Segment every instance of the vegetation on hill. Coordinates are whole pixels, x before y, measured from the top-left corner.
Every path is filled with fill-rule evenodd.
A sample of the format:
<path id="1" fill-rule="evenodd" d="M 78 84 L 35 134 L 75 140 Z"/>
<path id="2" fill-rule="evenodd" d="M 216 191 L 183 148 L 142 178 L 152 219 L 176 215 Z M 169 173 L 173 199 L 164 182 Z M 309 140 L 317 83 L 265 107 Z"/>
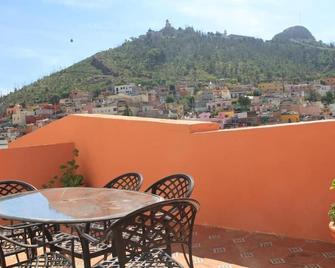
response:
<path id="1" fill-rule="evenodd" d="M 175 29 L 168 22 L 165 27 L 159 31 L 150 30 L 144 35 L 128 40 L 118 47 L 100 52 L 70 67 L 43 78 L 4 97 L 0 101 L 2 107 L 12 103 L 20 102 L 30 103 L 48 101 L 54 102 L 61 97 L 66 97 L 71 90 L 78 89 L 97 93 L 101 90 L 109 89 L 114 85 L 132 82 L 143 86 L 170 85 L 179 80 L 188 80 L 196 83 L 203 80 L 226 79 L 231 82 L 250 83 L 257 83 L 263 81 L 283 80 L 295 82 L 315 79 L 323 76 L 335 74 L 335 49 L 320 42 L 300 42 L 301 40 L 315 38 L 307 31 L 298 32 L 298 38 L 291 41 L 292 35 L 297 34 L 297 29 L 282 32 L 286 39 L 276 37 L 270 41 L 249 37 L 216 33 L 205 33 L 195 30 L 191 27 Z"/>
<path id="2" fill-rule="evenodd" d="M 315 38 L 308 29 L 302 26 L 294 26 L 286 29 L 282 32 L 274 36 L 272 40 L 275 41 L 284 41 L 297 40 L 301 40 L 309 42 L 316 42 L 316 40 Z"/>

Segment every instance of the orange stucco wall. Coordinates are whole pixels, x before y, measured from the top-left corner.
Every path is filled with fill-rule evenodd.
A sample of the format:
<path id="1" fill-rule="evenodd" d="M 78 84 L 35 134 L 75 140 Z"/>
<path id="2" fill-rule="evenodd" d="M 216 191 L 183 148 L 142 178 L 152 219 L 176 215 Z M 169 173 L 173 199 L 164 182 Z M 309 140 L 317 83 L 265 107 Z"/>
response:
<path id="1" fill-rule="evenodd" d="M 63 144 L 48 145 L 27 147 L 8 149 L 0 150 L 0 180 L 9 179 L 18 179 L 26 181 L 39 188 L 54 176 L 59 174 L 59 166 L 72 158 L 72 152 L 74 148 L 73 143 L 67 143 Z"/>
<path id="2" fill-rule="evenodd" d="M 57 121 L 39 130 L 25 136 L 11 144 L 12 148 L 24 146 L 65 142 L 73 142 L 80 151 L 79 163 L 88 183 L 93 186 L 102 186 L 111 178 L 124 172 L 133 171 L 141 172 L 145 179 L 143 189 L 158 178 L 177 172 L 190 173 L 195 179 L 196 186 L 193 197 L 200 201 L 201 209 L 198 219 L 199 223 L 256 231 L 268 232 L 310 239 L 330 240 L 327 227 L 328 223 L 327 211 L 334 198 L 328 190 L 331 179 L 335 176 L 334 154 L 335 150 L 335 121 L 330 121 L 235 130 L 217 130 L 216 124 L 206 123 L 198 123 L 135 119 L 109 116 L 72 115 Z"/>

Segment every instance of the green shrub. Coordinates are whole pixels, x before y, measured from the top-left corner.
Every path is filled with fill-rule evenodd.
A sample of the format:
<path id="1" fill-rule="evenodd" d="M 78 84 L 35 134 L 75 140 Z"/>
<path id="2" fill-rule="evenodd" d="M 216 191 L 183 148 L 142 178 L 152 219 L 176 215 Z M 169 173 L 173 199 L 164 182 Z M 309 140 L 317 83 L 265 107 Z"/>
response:
<path id="1" fill-rule="evenodd" d="M 73 152 L 73 159 L 69 161 L 65 164 L 60 165 L 61 175 L 59 176 L 55 176 L 45 185 L 42 186 L 45 188 L 49 188 L 53 187 L 56 182 L 56 181 L 60 181 L 62 187 L 75 187 L 82 186 L 84 183 L 84 177 L 81 175 L 76 174 L 76 172 L 79 167 L 79 166 L 76 162 L 75 158 L 79 156 L 79 152 L 78 149 L 74 149 Z"/>
<path id="2" fill-rule="evenodd" d="M 330 208 L 328 212 L 328 215 L 331 221 L 335 222 L 335 203 L 333 203 Z M 331 184 L 330 190 L 334 190 L 335 188 L 335 180 L 334 178 Z"/>
<path id="3" fill-rule="evenodd" d="M 329 210 L 328 215 L 331 221 L 335 222 L 335 204 L 334 202 L 331 206 L 331 208 Z"/>

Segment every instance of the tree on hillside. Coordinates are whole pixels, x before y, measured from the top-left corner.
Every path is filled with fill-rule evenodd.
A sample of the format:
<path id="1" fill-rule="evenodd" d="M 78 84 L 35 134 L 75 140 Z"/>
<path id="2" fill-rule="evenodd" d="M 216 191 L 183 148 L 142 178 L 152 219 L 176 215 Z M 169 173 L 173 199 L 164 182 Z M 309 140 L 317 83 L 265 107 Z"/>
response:
<path id="1" fill-rule="evenodd" d="M 334 103 L 335 99 L 334 95 L 333 93 L 329 91 L 330 92 L 325 93 L 327 94 L 321 98 L 322 103 L 326 104 L 327 105 Z"/>
<path id="2" fill-rule="evenodd" d="M 147 54 L 147 64 L 149 68 L 152 68 L 156 66 L 156 65 L 163 64 L 166 58 L 164 53 L 161 49 L 155 48 L 153 48 L 149 50 Z"/>
<path id="3" fill-rule="evenodd" d="M 130 109 L 128 105 L 126 105 L 126 107 L 123 113 L 124 116 L 133 116 L 132 110 Z"/>
<path id="4" fill-rule="evenodd" d="M 171 103 L 175 102 L 175 100 L 173 96 L 169 95 L 168 97 L 167 95 L 165 102 L 167 103 Z"/>
<path id="5" fill-rule="evenodd" d="M 262 92 L 258 89 L 257 89 L 253 91 L 253 96 L 261 96 L 262 94 Z"/>
<path id="6" fill-rule="evenodd" d="M 193 111 L 195 102 L 195 100 L 194 96 L 184 96 L 186 97 L 182 97 L 179 102 L 180 103 L 183 105 L 184 109 L 185 112 L 189 112 Z"/>
<path id="7" fill-rule="evenodd" d="M 311 102 L 315 102 L 320 100 L 321 98 L 320 94 L 318 93 L 314 90 L 310 91 L 310 92 L 306 99 Z"/>
<path id="8" fill-rule="evenodd" d="M 242 110 L 244 111 L 248 111 L 250 107 L 251 101 L 247 96 L 240 96 L 238 99 L 238 103 L 241 109 Z"/>
<path id="9" fill-rule="evenodd" d="M 52 95 L 49 99 L 49 102 L 52 104 L 58 104 L 60 99 L 60 97 L 56 95 Z"/>
<path id="10" fill-rule="evenodd" d="M 115 48 L 100 52 L 65 69 L 45 77 L 25 87 L 21 90 L 15 89 L 13 93 L 1 98 L 0 111 L 2 111 L 12 103 L 19 103 L 24 100 L 29 104 L 46 101 L 54 94 L 65 99 L 72 88 L 78 88 L 97 95 L 97 89 L 107 89 L 113 84 L 122 84 L 132 82 L 151 88 L 159 85 L 168 86 L 182 80 L 190 81 L 195 84 L 202 82 L 223 78 L 232 83 L 256 83 L 268 81 L 283 80 L 290 82 L 310 81 L 325 76 L 335 76 L 335 50 L 330 47 L 316 43 L 293 42 L 289 40 L 278 42 L 274 40 L 268 41 L 250 37 L 215 33 L 205 33 L 195 30 L 191 27 L 174 29 L 168 21 L 166 27 L 159 31 L 149 30 L 147 34 L 134 38 Z M 312 95 L 311 99 L 319 99 Z"/>

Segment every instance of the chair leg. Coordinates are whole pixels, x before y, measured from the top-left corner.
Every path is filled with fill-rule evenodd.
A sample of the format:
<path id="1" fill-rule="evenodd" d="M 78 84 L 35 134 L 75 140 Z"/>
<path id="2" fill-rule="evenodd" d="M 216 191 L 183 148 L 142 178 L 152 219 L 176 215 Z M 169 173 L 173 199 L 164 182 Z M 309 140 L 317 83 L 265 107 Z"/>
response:
<path id="1" fill-rule="evenodd" d="M 74 253 L 74 239 L 70 240 L 72 241 L 71 246 L 71 257 L 72 267 L 75 268 L 76 268 L 75 258 Z"/>
<path id="2" fill-rule="evenodd" d="M 84 268 L 91 268 L 91 259 L 89 250 L 89 246 L 87 241 L 82 241 L 81 243 L 83 252 L 83 256 Z"/>
<path id="3" fill-rule="evenodd" d="M 3 252 L 2 248 L 0 246 L 0 263 L 2 268 L 6 268 L 6 259 Z"/>
<path id="4" fill-rule="evenodd" d="M 183 253 L 183 254 L 188 266 L 191 268 L 194 268 L 193 260 L 192 245 L 192 244 L 187 245 L 188 249 L 188 258 L 186 254 L 185 245 L 183 244 L 181 245 Z"/>
<path id="5" fill-rule="evenodd" d="M 165 250 L 168 255 L 171 256 L 172 254 L 172 250 L 170 242 L 167 246 L 166 250 Z"/>
<path id="6" fill-rule="evenodd" d="M 193 268 L 194 266 L 193 261 L 193 257 L 192 246 L 193 245 L 189 246 L 189 264 L 190 268 Z"/>
<path id="7" fill-rule="evenodd" d="M 88 241 L 81 236 L 81 232 L 79 231 L 78 227 L 75 226 L 75 229 L 77 229 L 78 236 L 79 236 L 82 248 L 82 255 L 84 264 L 84 268 L 91 268 L 91 257 L 89 247 L 89 241 Z M 90 228 L 90 224 L 88 223 L 86 224 L 85 225 L 84 232 L 87 233 L 89 233 Z"/>

